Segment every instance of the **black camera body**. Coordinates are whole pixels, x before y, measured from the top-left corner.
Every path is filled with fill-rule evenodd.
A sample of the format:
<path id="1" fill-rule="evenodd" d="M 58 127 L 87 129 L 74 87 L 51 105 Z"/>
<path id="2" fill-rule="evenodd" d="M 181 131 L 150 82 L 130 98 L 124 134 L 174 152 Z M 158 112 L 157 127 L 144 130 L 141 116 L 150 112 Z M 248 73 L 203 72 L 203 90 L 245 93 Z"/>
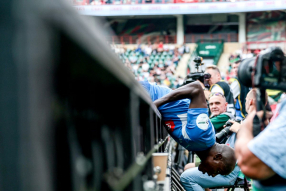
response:
<path id="1" fill-rule="evenodd" d="M 257 57 L 243 60 L 239 66 L 238 71 L 238 78 L 242 84 L 248 87 L 257 87 L 261 89 L 275 89 L 279 90 L 286 91 L 286 59 L 282 50 L 278 47 L 273 47 L 261 52 Z"/>
<path id="2" fill-rule="evenodd" d="M 205 83 L 205 79 L 209 79 L 211 77 L 210 74 L 205 74 L 203 70 L 199 71 L 199 67 L 205 64 L 203 63 L 202 62 L 203 58 L 198 56 L 193 60 L 195 63 L 196 72 L 192 73 L 191 73 L 187 75 L 183 85 L 185 85 L 189 83 L 194 82 L 198 80 L 203 83 L 204 83 L 205 87 L 209 87 L 209 85 Z"/>
<path id="3" fill-rule="evenodd" d="M 190 83 L 194 82 L 198 80 L 203 83 L 204 83 L 204 73 L 200 72 L 196 73 L 192 73 L 188 74 L 185 81 L 184 80 L 184 85 Z"/>
<path id="4" fill-rule="evenodd" d="M 228 120 L 225 124 L 225 128 L 220 131 L 220 132 L 216 134 L 216 142 L 220 143 L 224 143 L 228 137 L 230 135 L 234 132 L 230 131 L 230 127 L 234 124 L 232 123 Z"/>

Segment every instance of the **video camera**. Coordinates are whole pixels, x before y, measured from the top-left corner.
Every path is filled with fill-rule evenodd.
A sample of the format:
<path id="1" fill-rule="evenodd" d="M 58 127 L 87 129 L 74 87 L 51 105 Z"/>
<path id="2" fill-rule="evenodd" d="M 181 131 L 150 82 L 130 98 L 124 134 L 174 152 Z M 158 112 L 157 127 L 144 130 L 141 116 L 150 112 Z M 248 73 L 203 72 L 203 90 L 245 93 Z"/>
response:
<path id="1" fill-rule="evenodd" d="M 272 89 L 286 91 L 286 59 L 282 50 L 278 47 L 274 47 L 264 50 L 256 57 L 243 60 L 239 66 L 238 71 L 238 78 L 241 83 L 245 86 L 250 87 L 255 87 L 260 89 L 257 92 L 257 104 L 256 102 L 257 111 L 262 111 L 263 109 L 264 113 L 262 121 L 265 121 L 266 117 L 265 105 L 266 103 L 266 89 Z M 265 127 L 265 126 L 256 115 L 253 122 L 253 135 L 255 136 L 259 134 Z"/>
<path id="2" fill-rule="evenodd" d="M 198 56 L 193 60 L 195 63 L 196 72 L 191 73 L 187 75 L 184 81 L 183 85 L 185 85 L 189 83 L 194 82 L 198 80 L 203 83 L 204 83 L 205 87 L 209 87 L 209 84 L 207 83 L 205 83 L 205 79 L 209 79 L 211 76 L 210 74 L 206 73 L 201 69 L 201 71 L 199 71 L 199 67 L 205 64 L 203 63 L 202 62 L 203 58 Z"/>

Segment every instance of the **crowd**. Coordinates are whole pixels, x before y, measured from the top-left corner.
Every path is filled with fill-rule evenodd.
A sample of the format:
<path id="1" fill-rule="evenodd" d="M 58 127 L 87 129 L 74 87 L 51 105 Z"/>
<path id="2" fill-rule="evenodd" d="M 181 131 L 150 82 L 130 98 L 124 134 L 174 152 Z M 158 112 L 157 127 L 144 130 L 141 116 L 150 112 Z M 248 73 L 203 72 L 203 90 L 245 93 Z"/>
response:
<path id="1" fill-rule="evenodd" d="M 190 51 L 189 47 L 185 45 L 178 47 L 174 45 L 170 44 L 163 44 L 163 42 L 158 43 L 153 44 L 149 43 L 145 45 L 140 44 L 135 48 L 131 49 L 127 48 L 123 45 L 117 45 L 113 44 L 111 47 L 119 57 L 125 65 L 131 70 L 134 75 L 136 80 L 141 81 L 146 80 L 150 82 L 155 82 L 159 85 L 163 85 L 169 87 L 173 89 L 179 87 L 183 82 L 183 77 L 179 76 L 175 76 L 175 72 L 177 68 L 179 62 L 184 53 L 189 53 Z"/>

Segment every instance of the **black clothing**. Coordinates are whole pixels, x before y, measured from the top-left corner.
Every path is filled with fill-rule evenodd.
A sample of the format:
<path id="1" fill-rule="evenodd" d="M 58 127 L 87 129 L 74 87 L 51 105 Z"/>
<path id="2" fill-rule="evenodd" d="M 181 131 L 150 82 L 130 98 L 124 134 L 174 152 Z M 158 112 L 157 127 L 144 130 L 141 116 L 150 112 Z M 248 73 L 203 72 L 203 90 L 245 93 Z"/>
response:
<path id="1" fill-rule="evenodd" d="M 221 88 L 226 99 L 227 104 L 228 102 L 227 108 L 227 112 L 231 113 L 234 117 L 235 116 L 235 112 L 234 101 L 233 95 L 230 87 L 227 83 L 223 81 L 220 81 L 210 87 L 210 91 L 212 92 L 213 87 L 216 86 L 220 87 Z"/>

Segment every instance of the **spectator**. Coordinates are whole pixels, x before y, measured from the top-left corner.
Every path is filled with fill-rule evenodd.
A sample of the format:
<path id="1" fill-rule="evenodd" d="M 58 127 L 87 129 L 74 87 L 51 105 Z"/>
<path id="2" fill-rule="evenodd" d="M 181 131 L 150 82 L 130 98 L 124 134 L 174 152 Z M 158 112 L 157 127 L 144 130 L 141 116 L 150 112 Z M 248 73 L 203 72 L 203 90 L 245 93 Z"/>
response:
<path id="1" fill-rule="evenodd" d="M 143 69 L 142 71 L 142 75 L 145 81 L 146 80 L 149 78 L 149 72 L 148 71 Z"/>
<path id="2" fill-rule="evenodd" d="M 225 98 L 224 95 L 218 92 L 217 93 L 213 93 L 210 95 L 209 104 L 210 109 L 211 113 L 210 119 L 215 129 L 216 134 L 217 133 L 221 130 L 223 129 L 223 127 L 228 120 L 230 119 L 234 119 L 234 116 L 230 113 L 226 112 L 227 108 L 227 103 Z"/>
<path id="3" fill-rule="evenodd" d="M 136 57 L 135 53 L 132 53 L 132 56 L 129 57 L 129 61 L 133 64 L 136 62 L 138 58 Z"/>
<path id="4" fill-rule="evenodd" d="M 163 51 L 168 52 L 169 50 L 169 45 L 165 44 L 163 46 Z"/>
<path id="5" fill-rule="evenodd" d="M 234 100 L 233 95 L 229 86 L 226 82 L 222 81 L 221 80 L 221 75 L 219 69 L 214 65 L 209 65 L 211 66 L 207 66 L 205 72 L 211 75 L 210 79 L 206 79 L 207 84 L 208 83 L 210 87 L 209 91 L 212 93 L 219 92 L 224 95 L 228 104 L 227 112 L 231 113 L 234 117 L 235 115 Z"/>
<path id="6" fill-rule="evenodd" d="M 145 46 L 144 51 L 145 57 L 149 57 L 151 55 L 152 51 L 152 46 L 150 42 L 149 42 L 147 46 Z"/>
<path id="7" fill-rule="evenodd" d="M 163 50 L 163 46 L 164 46 L 162 41 L 161 40 L 157 48 L 158 53 L 159 52 L 163 52 L 164 48 Z"/>
<path id="8" fill-rule="evenodd" d="M 171 83 L 167 77 L 166 76 L 163 82 L 164 85 L 168 87 L 172 84 Z"/>
<path id="9" fill-rule="evenodd" d="M 173 63 L 170 58 L 167 58 L 165 62 L 169 67 L 172 63 Z"/>
<path id="10" fill-rule="evenodd" d="M 158 53 L 157 48 L 158 50 L 158 44 L 156 43 L 154 43 L 152 47 L 152 54 L 157 54 Z"/>
<path id="11" fill-rule="evenodd" d="M 172 43 L 169 47 L 169 54 L 174 54 L 175 47 Z"/>
<path id="12" fill-rule="evenodd" d="M 135 52 L 141 53 L 142 52 L 141 45 L 142 44 L 138 44 L 137 49 L 136 47 Z"/>
<path id="13" fill-rule="evenodd" d="M 149 65 L 149 64 L 145 62 L 142 64 L 142 68 L 144 71 L 148 71 L 150 66 Z"/>
<path id="14" fill-rule="evenodd" d="M 172 61 L 177 67 L 179 60 L 179 56 L 177 51 L 175 51 Z"/>

